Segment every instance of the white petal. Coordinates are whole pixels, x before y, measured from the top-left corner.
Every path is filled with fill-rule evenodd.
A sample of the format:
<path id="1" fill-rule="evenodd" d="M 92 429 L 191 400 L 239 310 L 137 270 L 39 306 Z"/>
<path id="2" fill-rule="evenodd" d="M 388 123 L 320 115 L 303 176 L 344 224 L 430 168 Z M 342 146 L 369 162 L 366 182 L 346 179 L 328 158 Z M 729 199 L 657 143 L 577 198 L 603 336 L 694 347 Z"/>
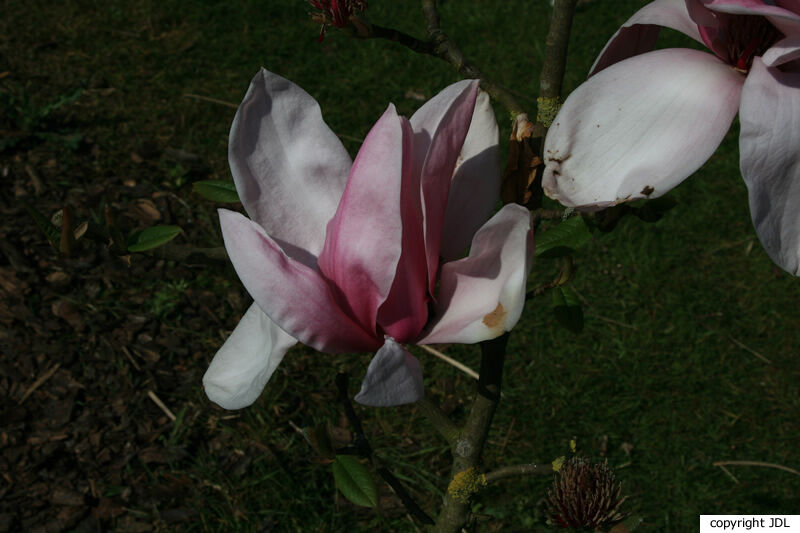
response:
<path id="1" fill-rule="evenodd" d="M 322 248 L 327 222 L 333 217 L 345 186 L 351 163 L 349 155 L 337 137 L 323 121 L 318 103 L 301 88 L 290 81 L 266 70 L 262 69 L 253 79 L 232 123 L 229 142 L 229 162 L 239 195 L 250 218 L 258 223 L 278 242 L 289 256 L 311 267 Z"/>
<path id="2" fill-rule="evenodd" d="M 775 67 L 796 59 L 800 58 L 800 36 L 785 37 L 776 43 L 765 52 L 762 58 L 764 65 L 771 67 Z"/>
<path id="3" fill-rule="evenodd" d="M 740 116 L 741 125 L 740 144 L 740 167 L 748 188 L 751 214 L 755 228 L 764 247 L 774 262 L 793 275 L 800 276 L 800 124 L 797 119 L 800 115 L 800 72 L 789 73 L 766 68 L 759 58 L 755 58 L 743 89 Z"/>
<path id="4" fill-rule="evenodd" d="M 570 95 L 549 129 L 544 148 L 545 165 L 543 187 L 546 194 L 567 206 L 606 206 L 632 199 L 661 196 L 699 168 L 717 148 L 737 113 L 743 76 L 710 54 L 688 49 L 664 49 L 636 56 L 611 66 L 590 78 Z"/>
<path id="5" fill-rule="evenodd" d="M 654 47 L 661 27 L 667 27 L 677 30 L 702 43 L 697 26 L 691 19 L 688 13 L 685 0 L 655 0 L 638 11 L 629 19 L 622 26 L 608 42 L 597 58 L 590 71 L 590 76 L 603 69 L 613 64 L 633 56 L 652 51 Z"/>
<path id="6" fill-rule="evenodd" d="M 213 359 L 203 378 L 203 383 L 208 399 L 226 409 L 238 409 L 251 405 L 258 397 L 285 354 L 297 341 L 278 327 L 253 303 Z"/>
<path id="7" fill-rule="evenodd" d="M 519 319 L 524 305 L 527 277 L 531 266 L 533 250 L 533 236 L 530 226 L 530 212 L 525 208 L 514 203 L 504 207 L 475 234 L 468 257 L 442 265 L 441 278 L 433 322 L 418 343 L 422 344 L 443 343 L 473 343 L 495 338 L 512 329 Z"/>
<path id="8" fill-rule="evenodd" d="M 387 336 L 385 342 L 370 362 L 360 391 L 354 399 L 364 405 L 380 407 L 401 405 L 419 401 L 424 395 L 422 372 L 420 362 L 402 346 Z"/>
<path id="9" fill-rule="evenodd" d="M 475 107 L 469 131 L 465 140 L 453 178 L 446 207 L 440 255 L 445 262 L 463 257 L 475 233 L 492 215 L 499 197 L 501 179 L 500 170 L 499 139 L 499 131 L 488 93 L 480 92 Z"/>
<path id="10" fill-rule="evenodd" d="M 415 175 L 419 175 L 422 190 L 426 256 L 428 269 L 429 290 L 433 292 L 438 269 L 446 210 L 450 188 L 457 164 L 468 133 L 479 91 L 477 80 L 463 80 L 449 86 L 428 101 L 409 119 L 414 132 L 413 157 Z"/>

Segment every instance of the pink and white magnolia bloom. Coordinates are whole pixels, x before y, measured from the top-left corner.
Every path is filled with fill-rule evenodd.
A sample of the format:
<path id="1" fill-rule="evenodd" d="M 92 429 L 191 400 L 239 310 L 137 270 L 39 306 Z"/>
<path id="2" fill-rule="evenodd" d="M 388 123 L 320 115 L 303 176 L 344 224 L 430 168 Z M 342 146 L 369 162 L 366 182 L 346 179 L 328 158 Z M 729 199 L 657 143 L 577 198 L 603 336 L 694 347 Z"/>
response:
<path id="1" fill-rule="evenodd" d="M 547 195 L 567 206 L 601 208 L 629 200 L 663 195 L 698 169 L 717 149 L 738 111 L 740 119 L 740 168 L 748 190 L 752 220 L 763 246 L 775 263 L 794 275 L 800 275 L 800 2 L 796 0 L 655 0 L 633 15 L 610 40 L 592 67 L 589 79 L 571 94 L 556 117 L 546 139 L 543 186 Z M 714 55 L 691 49 L 667 49 L 652 51 L 660 26 L 673 28 L 706 45 Z"/>
<path id="2" fill-rule="evenodd" d="M 226 409 L 242 408 L 254 402 L 288 349 L 298 341 L 325 353 L 376 351 L 356 400 L 368 405 L 395 405 L 416 401 L 423 396 L 420 364 L 402 345 L 406 343 L 472 343 L 496 337 L 513 328 L 521 314 L 533 248 L 529 211 L 518 205 L 508 205 L 492 216 L 499 193 L 498 128 L 487 96 L 479 94 L 477 80 L 467 80 L 452 84 L 422 106 L 410 119 L 398 115 L 391 104 L 368 134 L 353 163 L 338 138 L 323 121 L 318 103 L 294 83 L 263 69 L 254 78 L 231 126 L 229 160 L 237 190 L 249 217 L 222 208 L 219 213 L 224 242 L 236 272 L 255 301 L 212 361 L 203 379 L 208 398 Z"/>

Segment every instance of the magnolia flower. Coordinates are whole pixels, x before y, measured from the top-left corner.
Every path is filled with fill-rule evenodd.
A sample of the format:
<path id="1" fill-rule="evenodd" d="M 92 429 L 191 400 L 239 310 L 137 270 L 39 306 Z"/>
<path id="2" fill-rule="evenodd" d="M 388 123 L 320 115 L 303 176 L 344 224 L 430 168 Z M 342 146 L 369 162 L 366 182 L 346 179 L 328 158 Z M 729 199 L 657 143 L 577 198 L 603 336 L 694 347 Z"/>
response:
<path id="1" fill-rule="evenodd" d="M 255 302 L 217 353 L 203 379 L 208 398 L 226 409 L 242 408 L 254 402 L 288 349 L 298 341 L 326 353 L 376 351 L 356 400 L 368 405 L 398 405 L 422 398 L 421 366 L 402 343 L 472 343 L 494 338 L 513 328 L 521 313 L 533 247 L 529 213 L 522 206 L 508 205 L 491 217 L 499 192 L 498 129 L 487 96 L 479 95 L 477 80 L 464 80 L 448 87 L 421 107 L 410 119 L 398 115 L 391 104 L 369 132 L 354 161 L 322 119 L 318 103 L 297 85 L 264 69 L 256 75 L 234 119 L 230 133 L 229 160 L 236 187 L 248 217 L 222 208 L 219 213 L 224 243 L 236 272 Z"/>
<path id="2" fill-rule="evenodd" d="M 738 111 L 740 119 L 740 168 L 749 192 L 750 209 L 756 232 L 769 255 L 778 265 L 794 275 L 800 275 L 800 4 L 795 0 L 656 0 L 640 10 L 619 29 L 598 57 L 587 81 L 569 96 L 546 137 L 543 186 L 547 194 L 567 206 L 601 208 L 632 199 L 661 196 L 697 170 L 718 147 Z M 671 27 L 706 45 L 712 53 L 689 49 L 653 49 L 660 26 Z"/>

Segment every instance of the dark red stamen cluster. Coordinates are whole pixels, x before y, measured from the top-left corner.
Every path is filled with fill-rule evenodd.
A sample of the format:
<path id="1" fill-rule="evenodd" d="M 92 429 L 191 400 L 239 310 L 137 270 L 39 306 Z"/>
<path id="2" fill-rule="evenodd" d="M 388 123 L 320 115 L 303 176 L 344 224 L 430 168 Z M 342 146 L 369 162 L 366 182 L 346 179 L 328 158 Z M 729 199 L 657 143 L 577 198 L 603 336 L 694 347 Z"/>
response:
<path id="1" fill-rule="evenodd" d="M 309 3 L 320 12 L 312 14 L 312 18 L 317 22 L 322 24 L 321 32 L 318 41 L 322 41 L 324 37 L 326 25 L 332 25 L 339 28 L 343 28 L 349 25 L 349 20 L 352 15 L 362 12 L 367 8 L 367 0 L 308 0 Z"/>
<path id="2" fill-rule="evenodd" d="M 748 71 L 755 56 L 760 56 L 783 36 L 765 17 L 750 15 L 730 15 L 728 22 L 720 32 L 718 37 L 724 43 L 728 57 L 724 58 L 738 70 Z"/>

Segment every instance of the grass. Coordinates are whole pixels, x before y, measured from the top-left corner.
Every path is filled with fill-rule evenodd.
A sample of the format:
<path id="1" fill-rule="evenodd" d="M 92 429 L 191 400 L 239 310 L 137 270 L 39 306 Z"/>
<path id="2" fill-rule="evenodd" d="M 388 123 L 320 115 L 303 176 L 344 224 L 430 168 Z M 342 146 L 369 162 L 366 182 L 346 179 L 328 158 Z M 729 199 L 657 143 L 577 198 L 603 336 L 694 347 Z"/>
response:
<path id="1" fill-rule="evenodd" d="M 486 467 L 526 462 L 548 462 L 565 452 L 574 436 L 582 453 L 609 458 L 630 497 L 627 509 L 644 518 L 643 531 L 692 531 L 700 514 L 790 514 L 800 508 L 800 476 L 764 467 L 728 466 L 734 480 L 712 463 L 727 460 L 763 461 L 798 468 L 800 433 L 798 282 L 772 265 L 755 236 L 738 167 L 737 124 L 717 152 L 697 174 L 671 193 L 679 204 L 653 225 L 628 217 L 610 234 L 598 235 L 574 257 L 579 270 L 572 285 L 585 303 L 586 325 L 576 337 L 555 323 L 548 294 L 530 302 L 510 341 L 503 398 L 488 440 Z M 226 144 L 232 108 L 182 96 L 188 92 L 237 104 L 261 65 L 298 83 L 320 102 L 325 119 L 352 153 L 390 100 L 409 116 L 420 102 L 405 96 L 409 89 L 429 97 L 458 77 L 448 65 L 382 41 L 355 41 L 332 29 L 320 45 L 304 1 L 180 2 L 52 2 L 6 0 L 0 54 L 13 74 L 5 89 L 30 96 L 31 104 L 44 106 L 82 87 L 81 97 L 57 110 L 61 126 L 83 132 L 100 147 L 91 160 L 58 142 L 31 153 L 43 162 L 54 153 L 63 164 L 48 193 L 67 199 L 69 187 L 120 183 L 129 178 L 176 194 L 192 204 L 191 221 L 180 211 L 171 214 L 174 222 L 189 228 L 195 245 L 219 244 L 215 207 L 192 195 L 186 169 L 163 159 L 144 168 L 129 157 L 154 142 L 202 155 L 212 179 L 227 179 Z M 190 393 L 167 393 L 183 425 L 160 442 L 191 451 L 164 471 L 142 476 L 143 485 L 182 487 L 184 502 L 200 512 L 185 528 L 200 531 L 413 531 L 410 522 L 389 501 L 381 515 L 355 508 L 337 496 L 329 466 L 317 463 L 303 438 L 292 428 L 322 423 L 345 427 L 332 380 L 339 369 L 359 379 L 371 356 L 328 356 L 300 347 L 290 352 L 255 406 L 231 415 L 207 403 L 198 378 L 244 308 L 246 297 L 230 268 L 210 274 L 205 269 L 132 282 L 119 293 L 102 291 L 93 304 L 108 313 L 150 313 L 178 328 L 192 328 L 205 353 L 182 364 L 197 366 L 197 379 Z M 471 60 L 495 80 L 512 88 L 533 109 L 546 29 L 546 1 L 506 1 L 490 6 L 482 1 L 447 1 L 441 8 L 443 26 Z M 429 512 L 435 512 L 448 479 L 449 459 L 442 441 L 412 405 L 393 409 L 359 409 L 374 448 Z M 483 530 L 539 530 L 548 479 L 519 478 L 501 481 L 478 500 Z M 577 87 L 608 37 L 644 2 L 592 2 L 583 5 L 576 16 L 565 90 Z M 452 406 L 455 417 L 464 416 L 475 382 L 419 350 L 429 392 Z M 422 36 L 425 26 L 416 2 L 373 2 L 367 13 L 372 21 Z M 169 301 L 188 289 L 213 292 L 213 312 L 222 323 L 187 324 Z M 551 279 L 559 265 L 542 259 L 533 267 L 532 284 Z M 453 347 L 447 352 L 477 369 L 477 347 Z M 497 108 L 503 140 L 509 135 L 507 115 Z M 667 36 L 665 44 L 685 43 L 679 37 Z M 137 286 L 148 288 L 137 300 Z M 151 517 L 153 509 L 134 509 Z M 123 201 L 138 197 L 134 188 Z"/>

